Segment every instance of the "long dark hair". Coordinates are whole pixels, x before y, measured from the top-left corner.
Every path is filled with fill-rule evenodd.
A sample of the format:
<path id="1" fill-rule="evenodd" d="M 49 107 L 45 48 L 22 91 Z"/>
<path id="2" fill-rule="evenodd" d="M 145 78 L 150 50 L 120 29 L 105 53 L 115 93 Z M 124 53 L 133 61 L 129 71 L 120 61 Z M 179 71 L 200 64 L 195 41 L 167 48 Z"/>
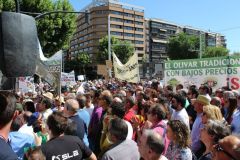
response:
<path id="1" fill-rule="evenodd" d="M 234 97 L 229 97 L 228 99 L 229 103 L 228 112 L 226 117 L 225 117 L 227 122 L 230 124 L 232 120 L 232 117 L 233 113 L 237 106 L 237 99 Z"/>

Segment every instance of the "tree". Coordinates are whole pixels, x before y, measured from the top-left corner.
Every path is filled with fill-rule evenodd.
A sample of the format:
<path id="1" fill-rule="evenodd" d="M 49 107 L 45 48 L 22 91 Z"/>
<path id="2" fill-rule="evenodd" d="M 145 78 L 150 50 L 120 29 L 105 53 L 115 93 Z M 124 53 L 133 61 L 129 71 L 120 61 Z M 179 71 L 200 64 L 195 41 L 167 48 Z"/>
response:
<path id="1" fill-rule="evenodd" d="M 130 42 L 126 41 L 122 41 L 118 39 L 117 38 L 112 36 L 111 39 L 111 51 L 114 52 L 119 59 L 122 63 L 126 63 L 129 58 L 130 57 L 132 56 L 134 52 L 134 48 L 132 44 Z M 97 55 L 97 61 L 100 63 L 105 63 L 105 59 L 106 61 L 108 58 L 108 36 L 106 36 L 99 40 L 99 53 Z"/>
<path id="2" fill-rule="evenodd" d="M 69 41 L 75 29 L 76 24 L 75 26 L 76 15 L 74 14 L 59 13 L 57 14 L 53 14 L 46 16 L 43 17 L 37 21 L 37 25 L 38 35 L 42 48 L 43 52 L 46 56 L 50 56 L 54 54 L 56 52 L 61 49 L 67 49 Z M 74 11 L 73 7 L 71 5 L 68 0 L 21 0 L 20 3 L 20 10 L 23 12 L 27 12 L 42 13 L 46 12 L 59 10 L 68 11 Z M 15 5 L 14 0 L 0 0 L 0 11 L 15 11 Z"/>
<path id="3" fill-rule="evenodd" d="M 88 53 L 84 52 L 80 52 L 80 54 L 79 52 L 75 58 L 65 62 L 65 67 L 68 71 L 75 70 L 76 73 L 79 73 L 77 72 L 85 74 L 85 69 L 88 64 L 92 63 L 90 57 Z"/>
<path id="4" fill-rule="evenodd" d="M 229 52 L 225 47 L 207 47 L 206 50 L 205 54 L 204 52 L 202 57 L 205 58 L 214 57 L 227 56 Z"/>
<path id="5" fill-rule="evenodd" d="M 193 59 L 198 57 L 198 52 L 199 51 L 195 50 L 199 48 L 199 39 L 197 36 L 189 35 L 188 35 L 184 33 L 180 33 L 177 35 L 169 38 L 169 41 L 167 45 L 167 54 L 168 54 L 170 59 L 174 60 L 181 59 Z"/>
<path id="6" fill-rule="evenodd" d="M 113 48 L 114 52 L 123 64 L 124 64 L 128 61 L 129 57 L 131 57 L 132 56 L 134 52 L 134 48 L 132 44 L 128 41 L 120 41 L 120 43 L 115 45 L 114 47 L 113 45 Z"/>
<path id="7" fill-rule="evenodd" d="M 236 56 L 240 56 L 240 52 L 235 52 L 231 55 Z"/>

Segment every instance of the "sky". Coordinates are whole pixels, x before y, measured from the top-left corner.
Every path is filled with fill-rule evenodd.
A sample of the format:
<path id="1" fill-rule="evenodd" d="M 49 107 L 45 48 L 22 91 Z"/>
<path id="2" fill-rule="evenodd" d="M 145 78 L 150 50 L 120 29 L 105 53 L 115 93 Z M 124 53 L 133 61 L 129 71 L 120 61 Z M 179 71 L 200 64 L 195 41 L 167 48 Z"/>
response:
<path id="1" fill-rule="evenodd" d="M 227 49 L 229 49 L 231 53 L 236 52 L 240 52 L 240 14 L 239 10 L 240 4 L 240 0 L 118 0 L 121 2 L 127 3 L 139 6 L 144 7 L 145 11 L 145 18 L 156 18 L 165 20 L 180 25 L 184 25 L 189 26 L 203 30 L 212 32 L 216 32 L 221 34 L 225 36 L 227 45 Z M 84 7 L 93 0 L 69 0 L 72 5 L 73 5 L 74 9 L 78 11 Z"/>

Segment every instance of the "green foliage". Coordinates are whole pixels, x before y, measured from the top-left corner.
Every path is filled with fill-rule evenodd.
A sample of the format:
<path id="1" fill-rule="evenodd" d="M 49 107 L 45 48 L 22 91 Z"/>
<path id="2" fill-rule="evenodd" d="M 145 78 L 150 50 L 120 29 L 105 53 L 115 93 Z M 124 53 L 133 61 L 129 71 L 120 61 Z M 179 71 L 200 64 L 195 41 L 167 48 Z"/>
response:
<path id="1" fill-rule="evenodd" d="M 50 56 L 52 55 L 59 50 L 63 48 L 68 48 L 68 44 L 76 26 L 75 23 L 76 18 L 76 14 L 60 13 L 56 14 L 53 14 L 45 16 L 38 20 L 37 23 L 38 36 L 45 56 Z M 46 12 L 59 10 L 59 11 L 63 10 L 64 11 L 74 11 L 73 7 L 71 5 L 68 0 L 21 0 L 20 3 L 20 10 L 24 12 L 29 12 L 42 13 Z M 14 0 L 0 0 L 0 10 L 7 11 L 15 11 L 15 4 Z"/>
<path id="2" fill-rule="evenodd" d="M 240 52 L 235 52 L 231 55 L 234 56 L 240 56 Z"/>
<path id="3" fill-rule="evenodd" d="M 108 36 L 106 36 L 102 38 L 99 41 L 99 52 L 97 54 L 97 61 L 100 63 L 105 63 L 105 60 L 109 59 L 108 58 Z M 111 51 L 113 51 L 113 46 L 117 44 L 119 44 L 119 40 L 117 38 L 113 37 L 111 37 Z"/>
<path id="4" fill-rule="evenodd" d="M 127 62 L 129 58 L 130 57 L 132 56 L 134 52 L 134 48 L 132 44 L 130 42 L 126 41 L 122 41 L 118 39 L 115 37 L 111 36 L 111 51 L 114 52 L 119 59 L 123 64 Z M 106 36 L 99 40 L 99 53 L 97 55 L 97 61 L 100 63 L 105 63 L 105 59 L 106 61 L 108 58 L 108 36 Z"/>
<path id="5" fill-rule="evenodd" d="M 128 41 L 120 41 L 120 43 L 115 46 L 113 46 L 113 48 L 114 52 L 123 64 L 124 64 L 128 61 L 129 57 L 131 57 L 132 56 L 134 52 L 134 48 L 132 44 Z"/>
<path id="6" fill-rule="evenodd" d="M 0 0 L 0 11 L 14 11 L 15 13 L 15 1 L 13 0 Z"/>
<path id="7" fill-rule="evenodd" d="M 169 41 L 167 47 L 168 49 L 167 54 L 169 55 L 170 59 L 174 60 L 181 59 L 190 59 L 197 58 L 198 56 L 198 52 L 199 51 L 195 50 L 199 48 L 199 39 L 197 36 L 189 35 L 188 35 L 184 33 L 181 33 L 177 35 L 169 38 Z"/>
<path id="8" fill-rule="evenodd" d="M 205 58 L 216 57 L 227 56 L 229 52 L 226 48 L 222 47 L 208 47 L 207 46 L 206 51 L 203 55 L 202 57 Z"/>
<path id="9" fill-rule="evenodd" d="M 89 54 L 86 52 L 82 52 L 78 54 L 76 58 L 77 62 L 78 62 L 82 65 L 90 64 L 91 62 L 91 60 Z"/>
<path id="10" fill-rule="evenodd" d="M 90 57 L 88 53 L 84 52 L 79 52 L 81 53 L 78 53 L 76 57 L 73 59 L 65 62 L 65 67 L 68 71 L 75 70 L 76 73 L 84 73 L 85 75 L 85 68 L 88 64 L 92 63 Z"/>

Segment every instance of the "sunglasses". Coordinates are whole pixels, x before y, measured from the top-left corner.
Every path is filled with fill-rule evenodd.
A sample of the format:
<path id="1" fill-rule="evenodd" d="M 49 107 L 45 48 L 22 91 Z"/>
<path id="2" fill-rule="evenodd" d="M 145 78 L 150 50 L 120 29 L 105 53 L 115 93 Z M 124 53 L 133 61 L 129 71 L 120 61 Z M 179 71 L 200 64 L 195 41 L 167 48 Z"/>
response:
<path id="1" fill-rule="evenodd" d="M 214 147 L 215 150 L 219 152 L 223 152 L 224 153 L 228 156 L 233 160 L 238 160 L 235 158 L 229 153 L 223 149 L 220 145 L 221 144 L 216 144 Z"/>

